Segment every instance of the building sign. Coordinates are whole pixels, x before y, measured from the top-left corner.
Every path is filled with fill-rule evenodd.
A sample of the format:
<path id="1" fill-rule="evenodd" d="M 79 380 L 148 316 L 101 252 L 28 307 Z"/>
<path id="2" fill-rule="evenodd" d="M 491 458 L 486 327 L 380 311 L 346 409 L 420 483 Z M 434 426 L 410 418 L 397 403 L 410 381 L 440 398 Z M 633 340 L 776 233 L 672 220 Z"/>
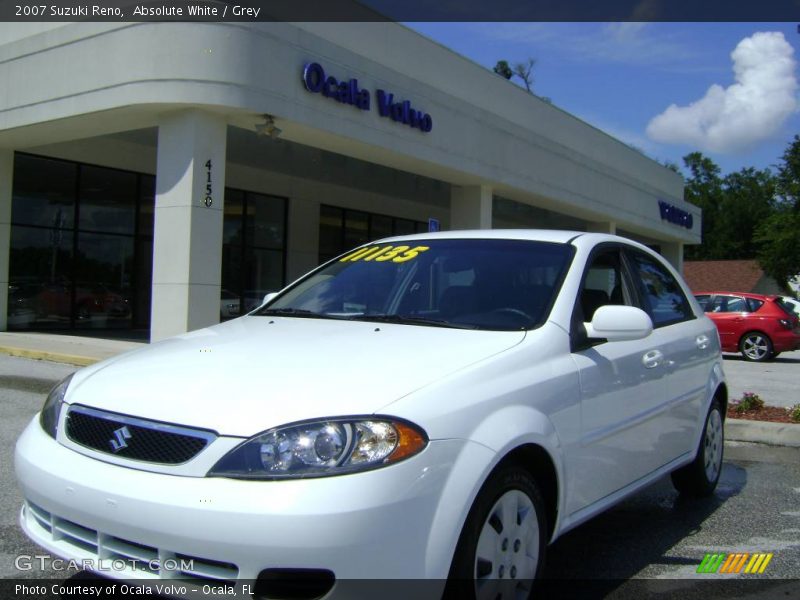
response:
<path id="1" fill-rule="evenodd" d="M 340 80 L 333 76 L 326 74 L 322 66 L 318 63 L 313 62 L 305 65 L 303 69 L 302 77 L 305 88 L 312 93 L 319 93 L 326 97 L 343 104 L 347 104 L 368 112 L 371 108 L 371 95 L 368 89 L 359 88 L 358 79 Z M 426 133 L 431 131 L 433 126 L 432 118 L 429 114 L 414 108 L 408 100 L 397 99 L 394 94 L 378 88 L 376 94 L 379 115 L 419 130 Z"/>
<path id="2" fill-rule="evenodd" d="M 693 226 L 693 215 L 690 213 L 662 200 L 659 200 L 659 206 L 661 217 L 661 219 L 686 228 L 691 230 Z"/>

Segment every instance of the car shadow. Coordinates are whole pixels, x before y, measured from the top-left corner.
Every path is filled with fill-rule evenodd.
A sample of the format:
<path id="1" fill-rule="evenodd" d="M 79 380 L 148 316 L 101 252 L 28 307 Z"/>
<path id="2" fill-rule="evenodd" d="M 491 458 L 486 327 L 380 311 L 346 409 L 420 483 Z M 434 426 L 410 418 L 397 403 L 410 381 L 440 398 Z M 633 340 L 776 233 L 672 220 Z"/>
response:
<path id="1" fill-rule="evenodd" d="M 740 466 L 725 462 L 717 489 L 712 497 L 696 499 L 682 496 L 673 487 L 668 476 L 664 478 L 615 507 L 564 535 L 550 547 L 544 573 L 544 588 L 559 589 L 559 597 L 604 597 L 649 566 L 656 565 L 663 572 L 669 573 L 672 566 L 698 566 L 702 557 L 692 556 L 681 557 L 667 556 L 667 552 L 677 544 L 703 530 L 708 519 L 730 498 L 739 494 L 747 483 L 747 472 Z"/>

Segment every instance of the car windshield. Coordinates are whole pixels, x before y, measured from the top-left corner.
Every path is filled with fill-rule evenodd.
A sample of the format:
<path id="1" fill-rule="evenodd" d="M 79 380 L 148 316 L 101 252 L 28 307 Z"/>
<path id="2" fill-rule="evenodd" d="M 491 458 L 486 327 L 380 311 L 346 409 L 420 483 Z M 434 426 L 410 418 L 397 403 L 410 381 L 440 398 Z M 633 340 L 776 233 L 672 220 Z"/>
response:
<path id="1" fill-rule="evenodd" d="M 484 330 L 511 330 L 530 329 L 541 325 L 545 320 L 573 254 L 572 246 L 563 244 L 518 240 L 470 239 L 395 241 L 368 245 L 335 259 L 296 284 L 268 305 L 256 311 L 255 315 L 275 315 L 302 318 L 330 318 Z"/>

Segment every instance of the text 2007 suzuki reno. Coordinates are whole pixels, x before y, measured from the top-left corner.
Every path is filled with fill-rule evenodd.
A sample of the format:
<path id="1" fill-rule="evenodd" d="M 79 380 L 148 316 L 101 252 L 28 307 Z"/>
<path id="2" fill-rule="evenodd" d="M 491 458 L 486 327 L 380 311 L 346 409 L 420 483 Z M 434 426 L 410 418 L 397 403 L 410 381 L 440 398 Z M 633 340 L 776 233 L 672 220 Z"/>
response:
<path id="1" fill-rule="evenodd" d="M 247 579 L 303 572 L 334 590 L 336 580 L 358 578 L 422 578 L 457 581 L 478 597 L 525 597 L 540 570 L 548 542 L 669 472 L 678 490 L 693 495 L 711 494 L 721 473 L 726 394 L 717 333 L 675 271 L 651 249 L 616 236 L 574 232 L 497 230 L 430 234 L 387 239 L 363 246 L 314 270 L 246 317 L 160 342 L 81 370 L 58 385 L 16 445 L 16 470 L 25 499 L 20 524 L 33 541 L 61 557 L 126 562 L 116 577 Z"/>

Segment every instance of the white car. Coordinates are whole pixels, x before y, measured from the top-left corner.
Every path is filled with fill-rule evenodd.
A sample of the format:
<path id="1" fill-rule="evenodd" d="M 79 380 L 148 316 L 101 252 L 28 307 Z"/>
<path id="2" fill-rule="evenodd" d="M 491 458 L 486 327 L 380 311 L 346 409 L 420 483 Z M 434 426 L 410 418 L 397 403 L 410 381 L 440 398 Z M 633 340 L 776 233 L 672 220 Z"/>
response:
<path id="1" fill-rule="evenodd" d="M 29 537 L 48 551 L 122 578 L 192 578 L 199 582 L 254 580 L 262 584 L 298 576 L 315 582 L 313 597 L 336 592 L 336 581 L 352 579 L 425 579 L 460 586 L 459 597 L 525 597 L 541 570 L 548 543 L 668 473 L 679 490 L 691 495 L 711 495 L 721 474 L 726 394 L 718 335 L 677 272 L 649 248 L 620 237 L 582 232 L 494 230 L 413 235 L 371 243 L 333 260 L 293 283 L 252 315 L 169 339 L 84 369 L 59 384 L 16 444 L 15 468 L 25 500 L 19 521 Z"/>
<path id="2" fill-rule="evenodd" d="M 787 308 L 792 311 L 795 315 L 800 316 L 800 302 L 796 299 L 782 295 L 781 299 L 781 303 L 784 308 Z"/>

